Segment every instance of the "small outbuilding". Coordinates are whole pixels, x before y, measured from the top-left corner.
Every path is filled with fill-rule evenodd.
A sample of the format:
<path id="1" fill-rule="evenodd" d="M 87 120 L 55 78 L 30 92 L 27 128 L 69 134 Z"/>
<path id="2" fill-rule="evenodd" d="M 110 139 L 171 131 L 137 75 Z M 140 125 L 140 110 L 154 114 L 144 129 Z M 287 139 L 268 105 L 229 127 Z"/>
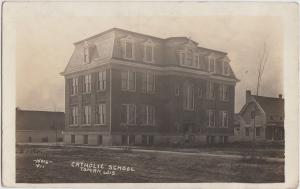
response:
<path id="1" fill-rule="evenodd" d="M 65 116 L 64 112 L 37 111 L 27 110 L 22 110 L 16 107 L 16 143 L 44 143 L 42 142 L 48 143 L 63 142 L 62 130 L 63 130 L 65 122 Z"/>

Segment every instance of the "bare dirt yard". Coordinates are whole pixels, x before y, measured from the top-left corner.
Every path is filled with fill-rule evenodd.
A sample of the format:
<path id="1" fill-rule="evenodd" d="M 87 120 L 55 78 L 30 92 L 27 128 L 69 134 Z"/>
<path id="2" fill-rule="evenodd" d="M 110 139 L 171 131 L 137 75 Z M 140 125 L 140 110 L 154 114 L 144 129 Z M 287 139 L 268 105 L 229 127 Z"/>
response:
<path id="1" fill-rule="evenodd" d="M 151 153 L 136 151 L 116 150 L 92 148 L 80 148 L 68 146 L 53 147 L 45 146 L 16 145 L 16 183 L 122 183 L 126 182 L 133 183 L 143 183 L 156 182 L 160 183 L 173 182 L 193 183 L 202 182 L 238 182 L 249 183 L 284 182 L 284 162 L 267 161 L 263 158 L 254 158 L 256 159 L 243 158 L 243 155 L 247 155 L 250 149 L 242 150 L 234 147 L 228 148 L 206 148 L 198 151 L 220 154 L 239 154 L 242 158 L 224 158 L 221 156 L 201 156 L 167 153 Z M 265 149 L 263 148 L 258 150 L 263 156 L 283 158 L 283 149 Z M 172 150 L 175 151 L 190 151 L 188 150 Z"/>

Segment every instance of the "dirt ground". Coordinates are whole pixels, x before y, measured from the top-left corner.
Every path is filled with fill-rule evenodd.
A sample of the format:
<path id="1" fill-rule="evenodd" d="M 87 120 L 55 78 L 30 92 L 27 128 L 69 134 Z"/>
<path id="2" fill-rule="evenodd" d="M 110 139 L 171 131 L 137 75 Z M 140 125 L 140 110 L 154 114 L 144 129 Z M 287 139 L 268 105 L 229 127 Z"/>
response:
<path id="1" fill-rule="evenodd" d="M 238 182 L 249 183 L 284 182 L 284 162 L 268 162 L 263 159 L 248 159 L 244 158 L 236 159 L 231 159 L 219 157 L 202 157 L 171 154 L 149 153 L 143 152 L 123 151 L 69 147 L 59 147 L 29 146 L 17 145 L 16 156 L 16 182 L 19 183 L 113 183 L 122 183 L 127 182 L 131 183 L 168 182 L 181 182 L 185 183 L 210 182 Z M 263 154 L 270 154 L 271 157 L 282 157 L 282 153 L 276 153 L 276 148 L 268 153 L 268 149 L 262 150 Z M 235 153 L 233 149 L 229 150 L 216 148 L 207 148 L 207 151 L 214 151 L 219 154 L 224 152 Z M 244 150 L 245 153 L 250 150 Z"/>

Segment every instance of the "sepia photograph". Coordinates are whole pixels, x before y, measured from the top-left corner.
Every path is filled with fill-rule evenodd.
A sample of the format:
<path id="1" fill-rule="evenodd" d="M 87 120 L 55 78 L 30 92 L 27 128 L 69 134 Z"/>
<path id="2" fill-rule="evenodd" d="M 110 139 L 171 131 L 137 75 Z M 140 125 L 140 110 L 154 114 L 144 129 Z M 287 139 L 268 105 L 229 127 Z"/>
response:
<path id="1" fill-rule="evenodd" d="M 4 183 L 8 186 L 34 186 L 38 184 L 75 184 L 71 186 L 85 186 L 78 184 L 125 183 L 143 183 L 147 186 L 158 183 L 183 183 L 186 188 L 226 186 L 258 188 L 297 188 L 298 182 L 298 3 L 252 2 L 74 2 L 26 1 L 20 2 L 5 2 L 2 6 L 3 11 L 2 44 L 3 110 L 2 166 Z"/>

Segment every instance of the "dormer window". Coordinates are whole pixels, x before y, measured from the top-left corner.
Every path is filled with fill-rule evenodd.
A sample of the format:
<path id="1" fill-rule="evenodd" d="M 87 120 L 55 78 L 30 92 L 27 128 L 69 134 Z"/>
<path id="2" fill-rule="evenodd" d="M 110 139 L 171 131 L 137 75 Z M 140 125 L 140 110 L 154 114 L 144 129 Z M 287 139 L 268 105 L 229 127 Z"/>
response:
<path id="1" fill-rule="evenodd" d="M 215 64 L 216 60 L 215 62 L 215 57 L 213 56 L 209 56 L 209 72 L 215 73 L 215 69 L 216 71 L 215 66 L 216 68 Z"/>
<path id="2" fill-rule="evenodd" d="M 194 67 L 199 68 L 200 68 L 200 58 L 199 54 L 196 54 L 194 57 Z"/>
<path id="3" fill-rule="evenodd" d="M 228 76 L 229 74 L 229 65 L 227 61 L 223 61 L 223 75 L 224 75 Z"/>
<path id="4" fill-rule="evenodd" d="M 134 59 L 134 42 L 131 36 L 127 36 L 126 38 L 121 39 L 121 41 L 123 48 L 123 58 L 128 59 Z"/>
<path id="5" fill-rule="evenodd" d="M 148 41 L 144 43 L 144 62 L 153 63 L 154 61 L 154 46 L 152 41 Z"/>
<path id="6" fill-rule="evenodd" d="M 84 63 L 90 63 L 89 48 L 90 47 L 86 46 L 83 48 L 83 57 Z"/>

